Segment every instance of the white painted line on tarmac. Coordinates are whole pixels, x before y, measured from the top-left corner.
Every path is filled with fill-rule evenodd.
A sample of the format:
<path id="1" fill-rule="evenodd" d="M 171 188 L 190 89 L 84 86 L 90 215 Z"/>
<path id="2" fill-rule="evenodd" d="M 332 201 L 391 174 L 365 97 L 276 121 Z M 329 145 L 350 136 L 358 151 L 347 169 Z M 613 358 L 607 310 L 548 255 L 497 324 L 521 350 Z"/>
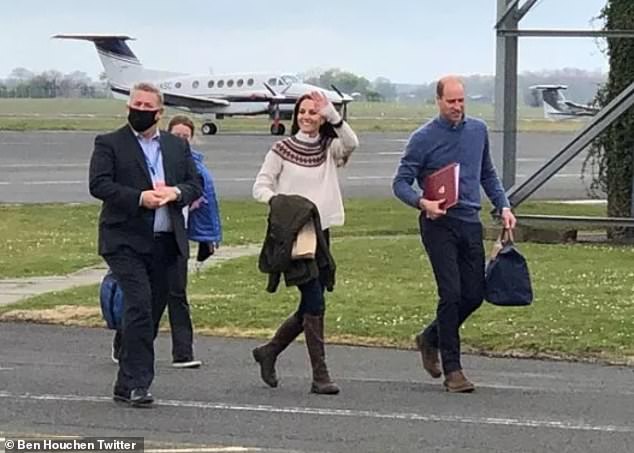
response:
<path id="1" fill-rule="evenodd" d="M 556 174 L 552 177 L 557 178 L 577 178 L 581 180 L 581 177 L 579 173 L 564 173 L 560 174 Z M 517 174 L 516 177 L 519 178 L 526 178 L 529 176 L 525 174 Z"/>
<path id="2" fill-rule="evenodd" d="M 7 181 L 0 181 L 0 185 L 10 185 L 11 183 Z"/>
<path id="3" fill-rule="evenodd" d="M 485 425 L 519 427 L 540 428 L 576 431 L 603 432 L 634 433 L 634 425 L 596 425 L 582 422 L 578 420 L 534 419 L 510 417 L 478 417 L 406 413 L 393 412 L 385 413 L 367 410 L 337 409 L 302 407 L 279 407 L 264 405 L 236 404 L 211 402 L 168 400 L 160 400 L 156 406 L 210 410 L 283 414 L 364 418 L 403 421 L 436 422 L 475 425 Z M 8 392 L 0 391 L 0 398 L 19 400 L 47 401 L 85 402 L 114 404 L 110 397 L 96 396 L 63 395 L 45 394 L 15 394 Z"/>
<path id="4" fill-rule="evenodd" d="M 254 182 L 255 178 L 251 177 L 253 178 L 215 178 L 214 181 L 227 182 Z"/>
<path id="5" fill-rule="evenodd" d="M 349 176 L 345 178 L 348 180 L 390 180 L 394 177 L 392 176 Z"/>
<path id="6" fill-rule="evenodd" d="M 380 152 L 376 154 L 383 155 L 401 155 L 404 153 L 401 151 L 397 151 L 393 152 Z"/>
<path id="7" fill-rule="evenodd" d="M 87 181 L 77 180 L 54 180 L 50 181 L 37 181 L 23 182 L 24 185 L 62 185 L 81 184 L 85 184 L 86 182 Z"/>
<path id="8" fill-rule="evenodd" d="M 218 453 L 231 452 L 258 452 L 262 450 L 256 448 L 234 447 L 202 447 L 198 448 L 177 448 L 173 449 L 169 448 L 163 449 L 145 449 L 144 452 L 147 453 L 213 453 L 220 452 Z"/>
<path id="9" fill-rule="evenodd" d="M 398 161 L 394 160 L 354 160 L 354 164 L 356 165 L 363 164 L 394 164 Z"/>
<path id="10" fill-rule="evenodd" d="M 4 168 L 64 168 L 88 168 L 88 163 L 32 163 L 30 164 L 5 164 L 1 166 Z"/>
<path id="11" fill-rule="evenodd" d="M 40 145 L 43 143 L 35 142 L 0 142 L 0 145 L 23 146 L 30 145 Z M 58 146 L 62 145 L 66 145 L 69 143 L 61 142 L 47 142 L 43 144 L 47 145 L 45 146 L 53 145 Z"/>

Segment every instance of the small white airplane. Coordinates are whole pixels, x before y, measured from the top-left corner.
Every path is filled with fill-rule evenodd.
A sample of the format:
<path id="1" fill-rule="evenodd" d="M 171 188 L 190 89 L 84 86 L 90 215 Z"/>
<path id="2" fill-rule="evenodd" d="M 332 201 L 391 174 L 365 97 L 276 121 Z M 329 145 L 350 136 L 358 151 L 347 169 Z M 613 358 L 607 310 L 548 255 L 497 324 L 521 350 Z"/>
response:
<path id="1" fill-rule="evenodd" d="M 211 115 L 218 120 L 235 115 L 269 115 L 272 120 L 270 131 L 272 135 L 284 135 L 285 127 L 280 119 L 291 119 L 295 102 L 301 95 L 314 90 L 321 90 L 345 117 L 347 112 L 347 104 L 354 100 L 351 96 L 341 93 L 334 85 L 332 91 L 301 82 L 296 76 L 285 74 L 236 73 L 232 74 L 188 74 L 148 69 L 143 66 L 125 41 L 135 39 L 126 35 L 102 34 L 57 34 L 52 38 L 90 41 L 94 43 L 105 71 L 111 91 L 116 98 L 124 99 L 128 97 L 131 87 L 138 82 L 145 81 L 155 83 L 163 92 L 165 105 L 189 111 L 196 114 Z M 214 135 L 219 128 L 212 120 L 205 120 L 200 131 L 205 135 Z"/>
<path id="2" fill-rule="evenodd" d="M 534 85 L 529 89 L 540 91 L 542 95 L 544 111 L 544 117 L 548 119 L 558 120 L 592 116 L 598 113 L 599 109 L 590 105 L 576 103 L 566 99 L 562 92 L 567 89 L 567 85 Z"/>

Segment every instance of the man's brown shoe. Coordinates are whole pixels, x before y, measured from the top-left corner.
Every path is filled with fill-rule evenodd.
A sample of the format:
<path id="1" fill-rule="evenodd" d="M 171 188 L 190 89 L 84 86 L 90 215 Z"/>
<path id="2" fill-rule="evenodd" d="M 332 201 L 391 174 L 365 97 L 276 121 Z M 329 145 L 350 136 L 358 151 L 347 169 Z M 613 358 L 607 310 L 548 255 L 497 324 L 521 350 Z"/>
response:
<path id="1" fill-rule="evenodd" d="M 457 370 L 448 373 L 443 383 L 446 391 L 453 393 L 468 393 L 473 392 L 475 388 L 474 384 L 467 379 L 463 374 L 462 370 Z"/>
<path id="2" fill-rule="evenodd" d="M 429 345 L 422 332 L 415 336 L 416 345 L 421 354 L 423 368 L 434 378 L 439 378 L 442 374 L 440 367 L 440 361 L 438 348 L 433 347 Z"/>

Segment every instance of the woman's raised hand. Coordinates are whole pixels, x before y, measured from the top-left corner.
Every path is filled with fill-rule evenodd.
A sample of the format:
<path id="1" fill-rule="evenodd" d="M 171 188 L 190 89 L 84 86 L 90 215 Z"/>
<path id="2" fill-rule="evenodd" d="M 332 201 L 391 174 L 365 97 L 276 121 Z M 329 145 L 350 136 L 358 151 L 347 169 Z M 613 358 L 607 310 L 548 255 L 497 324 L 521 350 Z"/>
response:
<path id="1" fill-rule="evenodd" d="M 310 96 L 313 101 L 315 105 L 315 110 L 319 111 L 320 112 L 330 104 L 330 102 L 326 95 L 323 92 L 315 90 L 310 93 Z"/>

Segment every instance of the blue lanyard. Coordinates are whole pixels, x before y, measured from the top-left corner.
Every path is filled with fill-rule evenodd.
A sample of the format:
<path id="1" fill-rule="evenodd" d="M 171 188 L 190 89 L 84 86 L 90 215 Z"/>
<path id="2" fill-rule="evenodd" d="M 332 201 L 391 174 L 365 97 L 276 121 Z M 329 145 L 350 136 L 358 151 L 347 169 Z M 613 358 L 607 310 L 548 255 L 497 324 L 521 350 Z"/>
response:
<path id="1" fill-rule="evenodd" d="M 160 149 L 157 149 L 155 155 L 154 162 L 150 161 L 150 160 L 146 154 L 144 153 L 146 160 L 146 162 L 153 178 L 157 176 L 157 172 L 158 164 L 160 156 Z"/>

